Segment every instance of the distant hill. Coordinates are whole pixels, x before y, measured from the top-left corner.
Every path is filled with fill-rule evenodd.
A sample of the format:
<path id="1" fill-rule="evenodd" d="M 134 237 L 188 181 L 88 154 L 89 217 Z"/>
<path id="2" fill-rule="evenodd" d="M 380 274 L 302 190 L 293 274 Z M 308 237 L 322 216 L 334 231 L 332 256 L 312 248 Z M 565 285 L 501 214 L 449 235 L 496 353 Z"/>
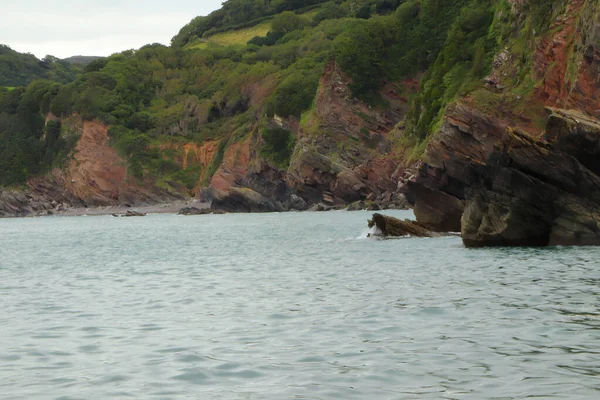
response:
<path id="1" fill-rule="evenodd" d="M 67 58 L 61 60 L 67 62 L 70 64 L 86 66 L 90 64 L 92 62 L 105 57 L 95 56 L 86 56 L 76 55 L 78 56 L 74 56 Z"/>
<path id="2" fill-rule="evenodd" d="M 41 60 L 29 53 L 20 53 L 12 49 L 8 46 L 0 44 L 0 87 L 4 86 L 7 87 L 26 86 L 36 79 L 46 79 L 62 83 L 68 83 L 73 81 L 79 74 L 83 68 L 79 66 L 52 56 L 48 56 Z"/>

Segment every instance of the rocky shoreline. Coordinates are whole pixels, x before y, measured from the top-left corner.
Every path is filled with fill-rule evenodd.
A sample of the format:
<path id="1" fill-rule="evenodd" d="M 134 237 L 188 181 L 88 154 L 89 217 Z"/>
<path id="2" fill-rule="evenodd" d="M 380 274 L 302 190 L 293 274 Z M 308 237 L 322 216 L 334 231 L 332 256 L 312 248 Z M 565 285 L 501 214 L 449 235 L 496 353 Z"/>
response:
<path id="1" fill-rule="evenodd" d="M 360 201 L 347 205 L 336 205 L 324 202 L 318 203 L 308 207 L 286 209 L 279 207 L 252 207 L 241 201 L 237 206 L 227 205 L 223 207 L 223 203 L 201 201 L 194 199 L 170 201 L 152 204 L 91 206 L 87 207 L 76 201 L 72 203 L 65 200 L 61 201 L 44 196 L 33 192 L 29 189 L 15 190 L 0 189 L 0 218 L 19 218 L 30 217 L 63 216 L 125 215 L 129 212 L 135 212 L 145 214 L 165 214 L 198 215 L 234 213 L 285 212 L 318 212 L 347 210 L 345 211 L 353 211 L 405 210 L 411 208 L 406 200 L 393 203 L 370 200 Z"/>
<path id="2" fill-rule="evenodd" d="M 534 137 L 523 131 L 507 126 L 501 121 L 492 119 L 464 105 L 457 105 L 450 113 L 437 137 L 429 145 L 426 156 L 415 177 L 406 184 L 405 190 L 409 199 L 414 205 L 415 214 L 420 224 L 438 232 L 461 231 L 464 244 L 468 247 L 511 246 L 600 245 L 600 163 L 597 158 L 600 153 L 600 122 L 575 111 L 562 109 L 548 108 L 549 117 L 543 137 Z"/>

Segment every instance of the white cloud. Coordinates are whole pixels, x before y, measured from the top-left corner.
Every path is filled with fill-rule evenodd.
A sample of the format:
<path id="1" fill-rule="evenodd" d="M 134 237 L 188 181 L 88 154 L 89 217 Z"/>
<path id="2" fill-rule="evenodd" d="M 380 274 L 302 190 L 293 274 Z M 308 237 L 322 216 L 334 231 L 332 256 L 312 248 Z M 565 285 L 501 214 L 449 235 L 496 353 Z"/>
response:
<path id="1" fill-rule="evenodd" d="M 0 8 L 2 12 L 0 27 L 0 43 L 5 44 L 20 52 L 30 52 L 41 58 L 48 54 L 63 58 L 75 55 L 95 55 L 106 56 L 116 52 L 139 47 L 151 43 L 169 44 L 172 37 L 187 23 L 197 15 L 204 15 L 220 6 L 220 0 L 199 1 L 181 0 L 172 0 L 168 2 L 131 0 L 94 2 L 85 2 L 64 1 L 54 4 L 49 0 L 43 2 L 35 0 L 11 1 L 9 5 L 2 5 L 7 0 L 0 0 Z M 165 3 L 171 7 L 165 9 Z"/>

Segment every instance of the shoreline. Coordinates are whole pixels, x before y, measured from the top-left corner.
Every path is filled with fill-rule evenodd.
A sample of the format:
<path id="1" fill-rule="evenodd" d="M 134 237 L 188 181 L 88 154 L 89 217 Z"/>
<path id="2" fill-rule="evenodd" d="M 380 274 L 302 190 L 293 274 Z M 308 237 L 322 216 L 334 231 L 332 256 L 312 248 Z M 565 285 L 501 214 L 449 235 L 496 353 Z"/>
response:
<path id="1" fill-rule="evenodd" d="M 130 211 L 146 214 L 179 214 L 182 208 L 193 207 L 203 210 L 210 210 L 210 203 L 196 200 L 181 200 L 173 202 L 136 206 L 114 205 L 110 206 L 74 207 L 59 211 L 55 210 L 50 210 L 22 215 L 6 215 L 0 216 L 0 219 L 25 218 L 60 217 L 104 216 L 116 214 L 123 215 Z M 348 207 L 341 208 L 323 208 L 315 207 L 303 211 L 297 210 L 279 211 L 282 212 L 302 212 L 311 211 L 315 212 L 332 211 L 369 211 L 374 212 L 392 210 L 403 210 L 395 208 L 377 210 L 365 209 L 353 209 Z"/>
<path id="2" fill-rule="evenodd" d="M 53 210 L 42 212 L 23 215 L 10 215 L 0 216 L 0 219 L 23 218 L 60 217 L 100 216 L 119 214 L 124 214 L 128 211 L 134 211 L 146 214 L 178 214 L 183 207 L 195 207 L 199 209 L 206 209 L 210 208 L 210 203 L 202 202 L 195 200 L 181 200 L 178 201 L 148 205 L 132 206 L 119 205 L 105 206 L 81 207 L 74 207 L 59 211 Z"/>
<path id="3" fill-rule="evenodd" d="M 182 200 L 169 203 L 163 203 L 151 205 L 131 206 L 124 206 L 120 205 L 114 206 L 101 206 L 85 208 L 74 208 L 59 212 L 49 216 L 69 217 L 82 216 L 97 216 L 117 214 L 124 214 L 128 211 L 133 211 L 146 214 L 178 214 L 183 207 L 195 207 L 201 209 L 206 209 L 210 208 L 210 203 L 200 202 L 195 200 L 187 201 Z"/>

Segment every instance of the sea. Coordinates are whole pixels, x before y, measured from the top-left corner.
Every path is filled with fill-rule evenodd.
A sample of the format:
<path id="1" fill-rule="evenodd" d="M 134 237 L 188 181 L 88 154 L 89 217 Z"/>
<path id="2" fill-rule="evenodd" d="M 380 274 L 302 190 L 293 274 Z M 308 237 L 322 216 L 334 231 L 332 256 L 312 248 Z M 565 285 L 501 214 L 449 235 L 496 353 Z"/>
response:
<path id="1" fill-rule="evenodd" d="M 74 399 L 356 399 L 379 400 L 422 399 L 600 399 L 600 248 L 591 247 L 465 249 L 459 237 L 427 239 L 378 239 L 367 237 L 369 212 L 335 212 L 317 213 L 236 214 L 195 216 L 151 215 L 141 218 L 115 218 L 111 216 L 54 217 L 0 220 L 0 400 Z M 411 211 L 389 212 L 398 218 L 413 218 Z"/>

